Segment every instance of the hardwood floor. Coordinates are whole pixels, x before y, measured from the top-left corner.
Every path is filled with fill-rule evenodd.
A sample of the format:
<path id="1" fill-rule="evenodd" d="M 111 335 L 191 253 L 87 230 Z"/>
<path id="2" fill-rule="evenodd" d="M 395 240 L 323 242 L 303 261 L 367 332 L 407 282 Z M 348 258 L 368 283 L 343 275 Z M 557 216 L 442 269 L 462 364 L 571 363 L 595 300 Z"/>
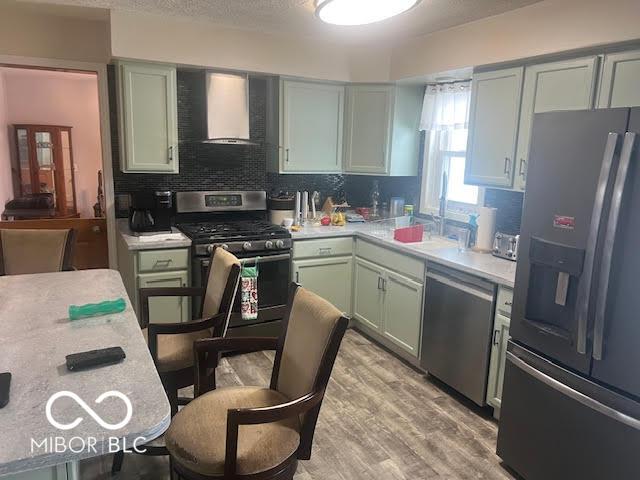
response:
<path id="1" fill-rule="evenodd" d="M 427 378 L 353 330 L 349 330 L 344 339 L 325 398 L 316 430 L 312 459 L 299 464 L 296 480 L 344 480 L 377 479 L 393 480 L 426 479 L 514 479 L 513 475 L 502 467 L 495 453 L 497 425 L 490 415 L 436 380 Z M 81 478 L 89 480 L 113 479 L 168 479 L 168 460 L 163 457 L 149 457 L 138 455 L 126 455 L 122 472 L 115 477 L 110 477 L 111 455 L 81 462 Z M 272 366 L 272 353 L 255 353 L 226 359 L 218 370 L 218 385 L 268 385 Z"/>

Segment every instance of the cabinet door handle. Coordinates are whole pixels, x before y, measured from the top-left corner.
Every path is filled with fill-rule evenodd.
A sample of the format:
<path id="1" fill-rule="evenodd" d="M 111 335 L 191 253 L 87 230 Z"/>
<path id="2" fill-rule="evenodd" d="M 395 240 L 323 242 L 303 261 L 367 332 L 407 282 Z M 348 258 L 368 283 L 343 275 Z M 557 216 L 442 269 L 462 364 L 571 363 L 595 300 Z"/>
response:
<path id="1" fill-rule="evenodd" d="M 296 279 L 296 281 L 295 279 L 296 283 L 299 283 L 299 271 L 296 271 L 295 275 Z"/>
<path id="2" fill-rule="evenodd" d="M 170 147 L 169 145 L 169 160 L 172 161 L 173 161 L 173 150 L 174 148 L 172 144 Z"/>
<path id="3" fill-rule="evenodd" d="M 524 179 L 526 175 L 526 168 L 527 162 L 523 159 L 521 157 L 519 164 L 519 175 Z"/>
<path id="4" fill-rule="evenodd" d="M 288 147 L 285 151 L 286 155 L 285 154 L 285 159 L 286 163 L 289 163 L 289 149 Z"/>
<path id="5" fill-rule="evenodd" d="M 510 175 L 511 169 L 511 160 L 509 157 L 505 157 L 504 162 L 504 174 L 508 176 Z"/>
<path id="6" fill-rule="evenodd" d="M 387 280 L 383 278 L 382 279 L 382 291 L 385 292 L 386 292 L 386 284 Z"/>
<path id="7" fill-rule="evenodd" d="M 378 287 L 377 285 L 378 290 L 382 290 L 382 288 L 381 284 L 383 279 L 381 278 L 383 277 L 378 277 Z"/>
<path id="8" fill-rule="evenodd" d="M 499 331 L 497 328 L 495 331 L 494 329 L 492 344 L 494 345 L 498 345 L 498 339 Z"/>
<path id="9" fill-rule="evenodd" d="M 332 248 L 330 247 L 320 247 L 318 251 L 318 254 L 321 255 L 331 255 L 332 251 Z"/>

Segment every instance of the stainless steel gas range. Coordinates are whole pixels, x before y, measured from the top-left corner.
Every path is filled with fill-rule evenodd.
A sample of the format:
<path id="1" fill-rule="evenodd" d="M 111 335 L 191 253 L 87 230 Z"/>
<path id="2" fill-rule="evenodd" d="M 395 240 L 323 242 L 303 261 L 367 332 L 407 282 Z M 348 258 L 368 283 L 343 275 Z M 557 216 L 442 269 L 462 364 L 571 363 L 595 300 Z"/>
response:
<path id="1" fill-rule="evenodd" d="M 176 192 L 177 227 L 192 240 L 192 286 L 204 287 L 212 249 L 219 246 L 233 253 L 247 266 L 257 265 L 259 270 L 258 287 L 258 320 L 242 321 L 239 302 L 240 291 L 235 301 L 228 334 L 232 336 L 277 335 L 286 306 L 290 273 L 291 249 L 292 244 L 290 232 L 283 227 L 271 224 L 266 219 L 266 193 L 261 191 Z M 200 302 L 194 302 L 194 317 L 199 318 Z"/>

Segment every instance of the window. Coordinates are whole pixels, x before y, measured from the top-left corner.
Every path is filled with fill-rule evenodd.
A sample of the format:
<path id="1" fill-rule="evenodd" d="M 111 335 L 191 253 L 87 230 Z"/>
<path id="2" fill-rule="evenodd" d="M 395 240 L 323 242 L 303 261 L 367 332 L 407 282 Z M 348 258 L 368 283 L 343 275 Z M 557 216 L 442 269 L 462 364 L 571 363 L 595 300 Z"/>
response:
<path id="1" fill-rule="evenodd" d="M 483 190 L 475 186 L 464 184 L 464 175 L 468 129 L 468 111 L 470 96 L 470 82 L 461 82 L 457 83 L 427 86 L 423 108 L 421 128 L 426 132 L 420 213 L 438 214 L 445 178 L 447 197 L 447 217 L 468 221 L 468 214 L 474 212 L 477 206 L 483 204 Z"/>

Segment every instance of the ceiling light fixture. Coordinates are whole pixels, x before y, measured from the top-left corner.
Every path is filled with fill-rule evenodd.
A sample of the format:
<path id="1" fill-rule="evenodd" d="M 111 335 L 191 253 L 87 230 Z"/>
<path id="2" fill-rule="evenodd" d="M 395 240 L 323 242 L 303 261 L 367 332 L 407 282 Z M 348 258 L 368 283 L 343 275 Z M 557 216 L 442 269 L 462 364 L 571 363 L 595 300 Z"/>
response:
<path id="1" fill-rule="evenodd" d="M 416 5 L 422 0 L 316 0 L 316 15 L 324 22 L 337 25 L 346 26 L 364 25 L 381 21 L 407 11 Z"/>

